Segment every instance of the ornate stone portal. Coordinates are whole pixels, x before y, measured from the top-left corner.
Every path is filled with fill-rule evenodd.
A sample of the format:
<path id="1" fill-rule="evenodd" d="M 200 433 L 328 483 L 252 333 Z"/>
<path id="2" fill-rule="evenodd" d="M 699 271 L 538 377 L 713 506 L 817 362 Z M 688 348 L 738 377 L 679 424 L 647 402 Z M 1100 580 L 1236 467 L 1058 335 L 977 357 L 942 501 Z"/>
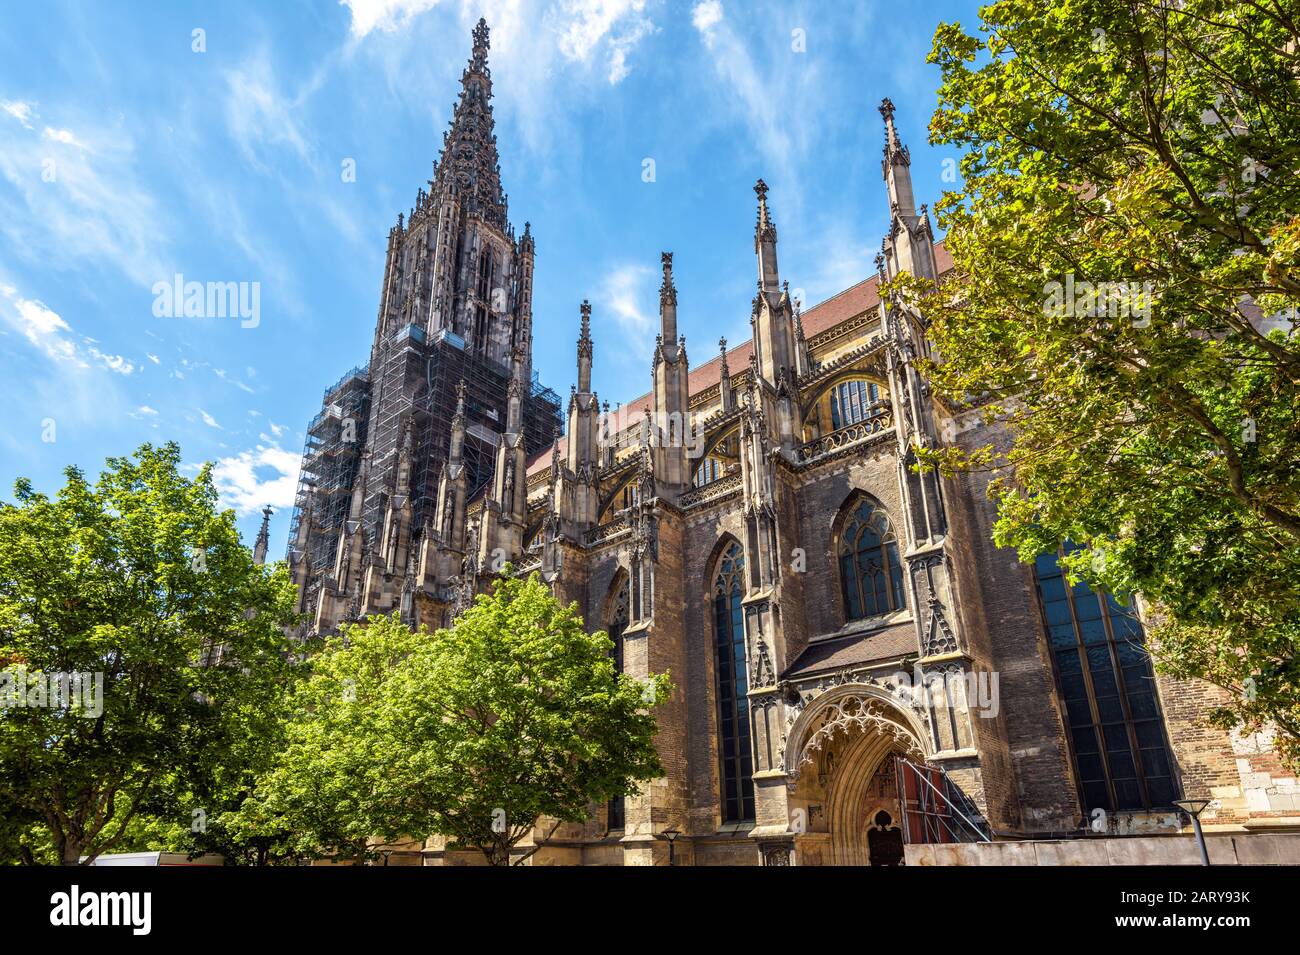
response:
<path id="1" fill-rule="evenodd" d="M 784 757 L 795 855 L 798 865 L 868 865 L 871 860 L 869 832 L 878 813 L 887 812 L 894 827 L 903 819 L 894 774 L 896 756 L 925 759 L 922 728 L 908 706 L 886 689 L 866 683 L 842 683 L 810 701 L 791 726 Z"/>

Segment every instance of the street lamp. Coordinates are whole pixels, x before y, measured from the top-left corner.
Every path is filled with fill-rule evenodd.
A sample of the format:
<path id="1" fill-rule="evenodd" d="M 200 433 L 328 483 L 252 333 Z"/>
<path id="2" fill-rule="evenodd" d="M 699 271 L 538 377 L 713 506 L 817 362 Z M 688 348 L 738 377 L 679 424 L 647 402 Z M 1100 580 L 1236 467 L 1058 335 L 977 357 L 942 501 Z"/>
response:
<path id="1" fill-rule="evenodd" d="M 669 866 L 675 866 L 675 856 L 674 847 L 675 839 L 681 834 L 679 830 L 671 827 L 657 834 L 657 837 L 667 841 L 669 848 Z"/>
<path id="2" fill-rule="evenodd" d="M 1199 816 L 1211 802 L 1207 799 L 1188 799 L 1175 800 L 1174 804 L 1184 811 L 1191 819 L 1195 836 L 1201 856 L 1201 865 L 1209 866 L 1210 862 L 1203 831 L 1199 820 Z"/>

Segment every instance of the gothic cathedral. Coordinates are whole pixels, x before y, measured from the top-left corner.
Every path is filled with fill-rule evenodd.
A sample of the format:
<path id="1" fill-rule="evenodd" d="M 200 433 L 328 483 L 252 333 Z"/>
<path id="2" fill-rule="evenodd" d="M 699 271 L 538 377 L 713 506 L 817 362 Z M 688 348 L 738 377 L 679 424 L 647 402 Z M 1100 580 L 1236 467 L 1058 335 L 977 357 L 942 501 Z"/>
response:
<path id="1" fill-rule="evenodd" d="M 627 674 L 671 673 L 676 693 L 657 711 L 664 776 L 550 836 L 531 864 L 664 864 L 671 850 L 677 864 L 893 864 L 903 844 L 1006 835 L 1056 838 L 1102 824 L 1112 835 L 1168 831 L 1180 825 L 1171 801 L 1185 795 L 1213 799 L 1206 826 L 1238 830 L 1297 823 L 1300 812 L 1266 738 L 1230 735 L 1203 722 L 1219 690 L 1154 674 L 1138 617 L 1108 595 L 1065 582 L 1052 553 L 1027 566 L 989 541 L 994 512 L 983 474 L 947 478 L 914 467 L 916 449 L 951 444 L 969 448 L 1009 438 L 974 412 L 932 396 L 917 361 L 928 355 L 925 315 L 879 296 L 880 284 L 903 272 L 940 281 L 953 265 L 912 192 L 909 151 L 896 134 L 893 105 L 885 99 L 882 173 L 891 220 L 874 276 L 803 312 L 780 275 L 775 200 L 759 180 L 754 238 L 757 290 L 751 304 L 752 338 L 692 368 L 678 327 L 672 253 L 663 253 L 659 335 L 649 360 L 653 389 L 611 413 L 592 390 L 592 307 L 580 304 L 574 385 L 566 406 L 532 374 L 534 238 L 510 226 L 493 131 L 488 25 L 479 21 L 457 105 L 431 178 L 390 232 L 371 357 L 331 386 L 309 428 L 288 554 L 301 605 L 318 633 L 371 614 L 398 612 L 409 625 L 445 626 L 508 562 L 521 573 L 539 572 L 563 602 L 576 602 L 591 630 L 607 630 Z M 414 855 L 425 864 L 459 864 L 472 858 L 431 838 Z"/>

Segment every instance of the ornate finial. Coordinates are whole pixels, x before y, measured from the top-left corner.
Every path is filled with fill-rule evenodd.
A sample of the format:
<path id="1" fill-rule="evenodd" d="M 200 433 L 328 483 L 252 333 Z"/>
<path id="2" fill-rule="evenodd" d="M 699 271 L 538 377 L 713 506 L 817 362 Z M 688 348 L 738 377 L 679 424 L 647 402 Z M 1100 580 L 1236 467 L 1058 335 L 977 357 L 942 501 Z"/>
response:
<path id="1" fill-rule="evenodd" d="M 660 291 L 660 297 L 661 305 L 668 303 L 676 304 L 676 292 L 672 272 L 673 253 L 664 251 L 661 255 L 661 261 L 663 272 L 663 278 Z"/>
<path id="2" fill-rule="evenodd" d="M 463 415 L 465 411 L 466 387 L 465 379 L 462 376 L 456 388 L 457 404 L 456 414 Z"/>
<path id="3" fill-rule="evenodd" d="M 886 143 L 883 150 L 886 164 L 891 163 L 899 165 L 910 165 L 910 151 L 900 143 L 894 121 L 895 108 L 891 100 L 885 98 L 880 105 L 879 110 L 884 121 L 886 129 Z"/>
<path id="4" fill-rule="evenodd" d="M 586 339 L 590 338 L 590 328 L 591 306 L 588 300 L 584 299 L 580 305 L 581 321 L 581 338 Z"/>
<path id="5" fill-rule="evenodd" d="M 273 511 L 269 504 L 262 509 L 263 519 L 254 545 L 253 554 L 254 562 L 260 565 L 265 563 L 266 554 L 269 547 L 269 521 Z"/>
<path id="6" fill-rule="evenodd" d="M 725 361 L 726 347 L 727 343 L 725 337 L 720 337 L 719 341 L 719 345 L 720 351 L 723 356 Z"/>
<path id="7" fill-rule="evenodd" d="M 753 187 L 759 201 L 756 230 L 756 241 L 763 239 L 776 240 L 775 228 L 771 221 L 767 203 L 767 196 L 769 188 L 763 179 L 759 179 Z M 762 286 L 760 281 L 760 292 Z"/>
<path id="8" fill-rule="evenodd" d="M 485 57 L 490 45 L 489 37 L 490 31 L 485 18 L 480 18 L 472 33 L 474 50 L 476 57 L 481 49 Z"/>

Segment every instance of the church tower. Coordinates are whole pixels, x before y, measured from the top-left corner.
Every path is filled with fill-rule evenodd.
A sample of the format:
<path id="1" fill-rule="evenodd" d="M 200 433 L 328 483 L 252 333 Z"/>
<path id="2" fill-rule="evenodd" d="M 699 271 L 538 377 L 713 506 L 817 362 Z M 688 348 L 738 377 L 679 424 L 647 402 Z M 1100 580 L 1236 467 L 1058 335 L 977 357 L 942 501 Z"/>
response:
<path id="1" fill-rule="evenodd" d="M 522 544 L 526 453 L 548 444 L 559 422 L 559 398 L 532 378 L 532 301 L 535 242 L 529 225 L 518 238 L 509 221 L 494 129 L 488 27 L 481 19 L 472 32 L 472 54 L 462 75 L 460 93 L 431 176 L 389 232 L 370 359 L 326 391 L 322 411 L 309 426 L 293 526 L 290 563 L 317 631 L 330 632 L 342 621 L 399 609 L 405 621 L 439 623 L 468 562 L 501 546 L 517 553 Z M 465 501 L 486 491 L 494 503 L 493 524 L 471 545 Z"/>

